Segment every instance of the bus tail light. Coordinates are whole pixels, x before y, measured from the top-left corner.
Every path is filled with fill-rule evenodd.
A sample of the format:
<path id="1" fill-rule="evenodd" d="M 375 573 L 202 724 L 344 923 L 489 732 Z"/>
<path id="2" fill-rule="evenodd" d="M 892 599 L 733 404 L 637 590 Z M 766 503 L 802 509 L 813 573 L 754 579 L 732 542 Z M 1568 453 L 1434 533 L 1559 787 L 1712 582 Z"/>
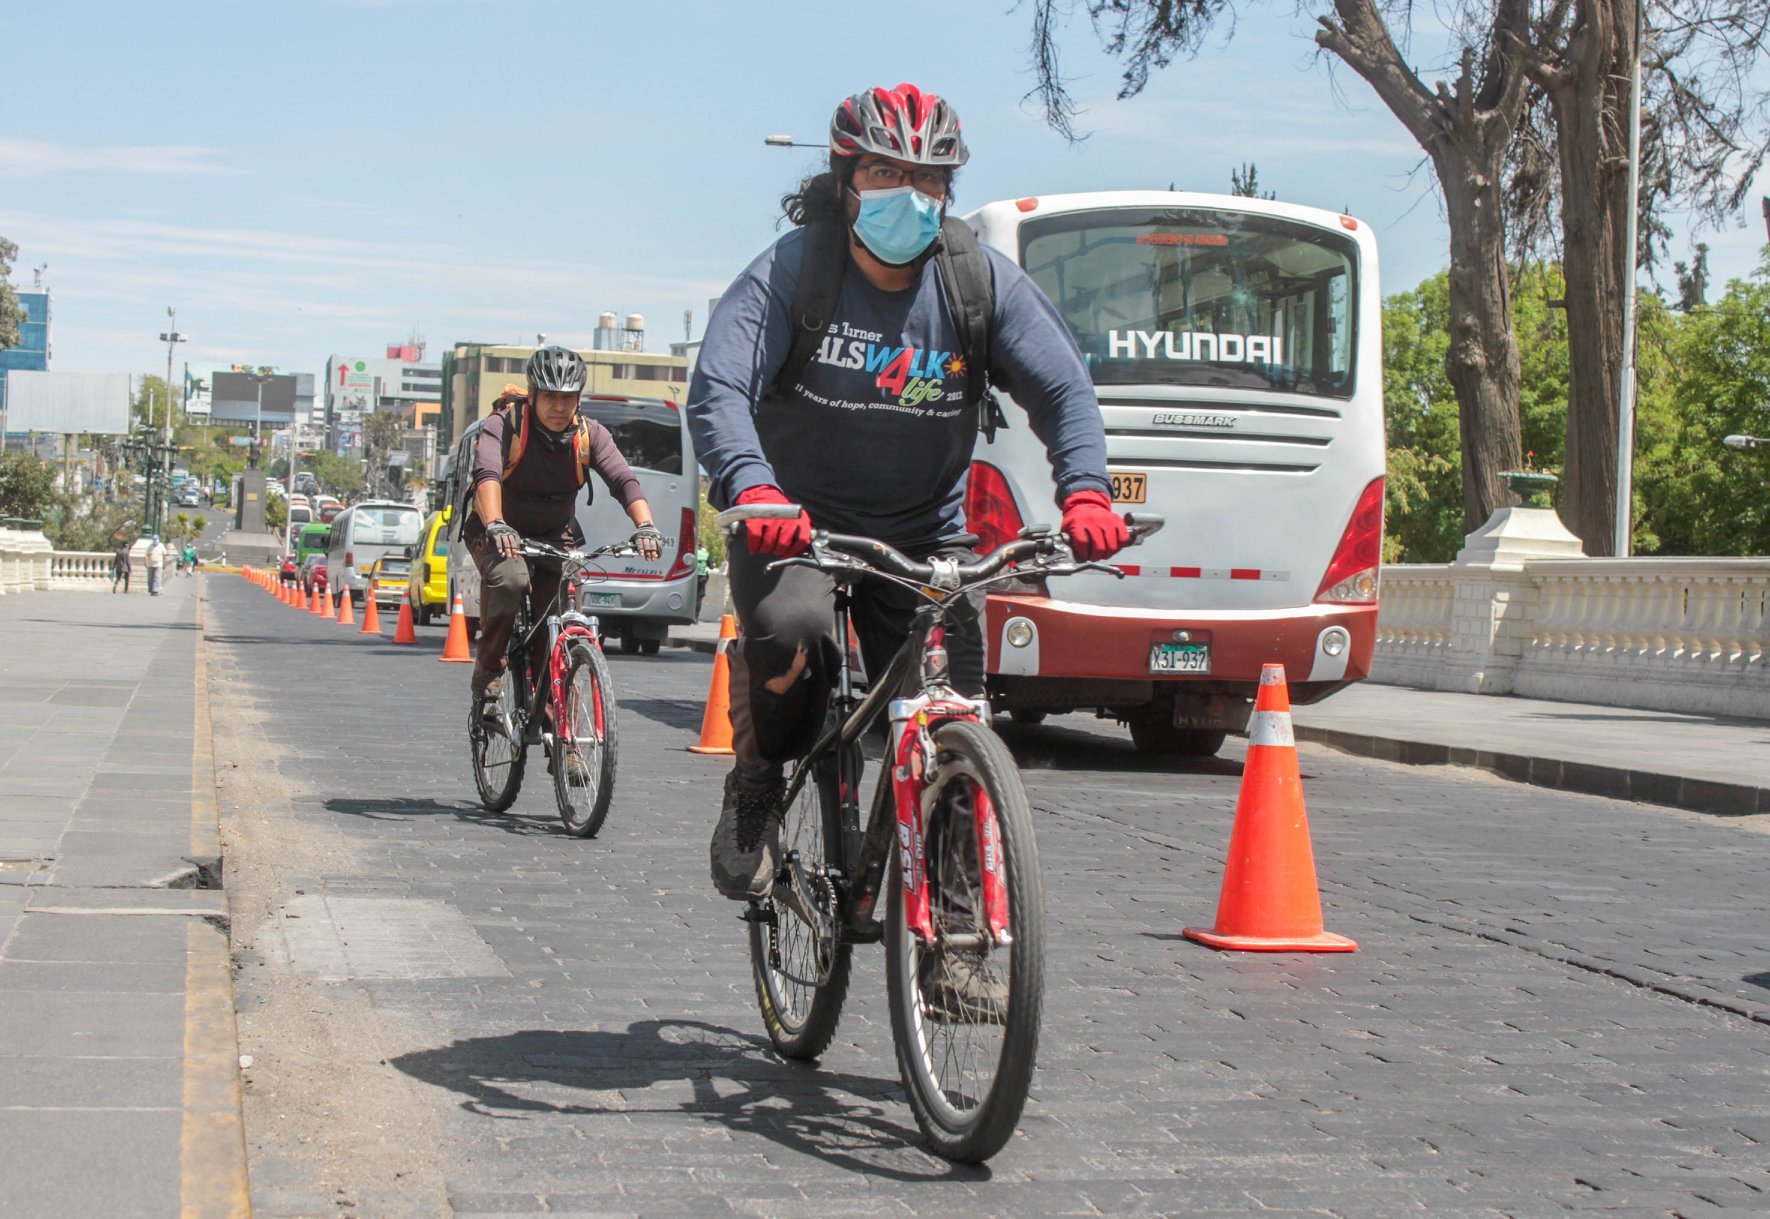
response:
<path id="1" fill-rule="evenodd" d="M 354 551 L 347 549 L 344 559 L 344 563 L 347 568 L 353 568 L 355 565 Z"/>
<path id="2" fill-rule="evenodd" d="M 696 517 L 695 510 L 691 508 L 683 508 L 681 515 L 678 554 L 664 579 L 673 580 L 694 573 L 697 568 L 696 551 Z"/>
<path id="3" fill-rule="evenodd" d="M 974 461 L 970 468 L 965 505 L 967 528 L 981 539 L 976 549 L 977 553 L 984 554 L 1019 536 L 1024 524 L 1005 479 L 999 470 L 986 462 Z"/>
<path id="4" fill-rule="evenodd" d="M 1384 500 L 1384 479 L 1378 476 L 1362 492 L 1314 599 L 1318 602 L 1343 603 L 1373 603 L 1377 602 L 1381 559 Z"/>

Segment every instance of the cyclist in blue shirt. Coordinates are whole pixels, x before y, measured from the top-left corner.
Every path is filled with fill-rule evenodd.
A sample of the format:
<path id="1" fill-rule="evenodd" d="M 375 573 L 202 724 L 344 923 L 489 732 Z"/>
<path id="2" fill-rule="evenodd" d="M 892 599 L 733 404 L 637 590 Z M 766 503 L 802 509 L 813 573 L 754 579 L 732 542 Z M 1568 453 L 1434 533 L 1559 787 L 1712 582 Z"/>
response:
<path id="1" fill-rule="evenodd" d="M 965 484 L 978 430 L 978 403 L 968 393 L 962 336 L 948 304 L 937 255 L 954 172 L 968 160 L 957 115 L 943 99 L 907 84 L 861 92 L 841 103 L 831 122 L 829 166 L 782 202 L 795 227 L 759 256 L 722 297 L 708 324 L 690 391 L 688 420 L 715 505 L 790 503 L 804 507 L 797 519 L 748 521 L 728 550 L 730 592 L 742 630 L 732 657 L 731 708 L 735 757 L 710 850 L 713 880 L 720 893 L 741 901 L 767 896 L 777 868 L 783 765 L 806 750 L 823 721 L 836 661 L 829 576 L 801 567 L 768 574 L 767 563 L 805 551 L 814 528 L 876 537 L 919 559 L 963 550 Z M 985 249 L 992 298 L 987 374 L 1022 406 L 1051 457 L 1064 529 L 1082 559 L 1105 559 L 1128 542 L 1126 526 L 1112 510 L 1102 422 L 1092 382 L 1072 337 L 1045 296 L 1009 258 Z M 795 294 L 809 244 L 807 225 L 842 225 L 848 258 L 827 336 L 799 371 L 782 375 L 793 347 Z M 907 635 L 914 597 L 880 580 L 859 586 L 852 614 L 867 669 L 877 673 Z M 984 649 L 974 603 L 972 617 L 948 630 L 947 644 L 955 686 L 974 697 L 984 694 Z"/>

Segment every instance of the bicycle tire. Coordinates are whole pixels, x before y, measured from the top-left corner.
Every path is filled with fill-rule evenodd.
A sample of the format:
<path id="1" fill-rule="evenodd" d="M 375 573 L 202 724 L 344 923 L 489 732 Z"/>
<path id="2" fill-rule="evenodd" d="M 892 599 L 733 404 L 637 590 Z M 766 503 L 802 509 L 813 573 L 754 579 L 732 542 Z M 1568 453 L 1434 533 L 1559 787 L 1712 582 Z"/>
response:
<path id="1" fill-rule="evenodd" d="M 1035 1064 L 1043 1002 L 1045 944 L 1042 881 L 1031 811 L 1013 757 L 987 726 L 970 721 L 951 721 L 935 731 L 936 763 L 923 838 L 928 844 L 928 874 L 945 878 L 933 901 L 936 929 L 971 930 L 976 921 L 946 896 L 969 885 L 970 909 L 975 910 L 978 880 L 971 792 L 987 791 L 997 822 L 1011 937 L 1005 951 L 999 947 L 975 954 L 955 951 L 946 958 L 969 979 L 999 980 L 1005 965 L 1007 994 L 1000 1002 L 1000 1020 L 980 1014 L 983 1001 L 961 999 L 953 989 L 941 1001 L 946 1011 L 928 998 L 936 992 L 921 980 L 923 952 L 907 925 L 897 850 L 887 871 L 889 891 L 886 923 L 887 990 L 899 1072 L 918 1124 L 931 1150 L 949 1160 L 979 1164 L 995 1154 L 1012 1134 L 1022 1114 Z M 989 1068 L 986 1080 L 949 1079 L 945 1072 Z M 950 850 L 950 842 L 972 842 L 968 852 Z M 967 1001 L 981 1004 L 975 1011 L 963 1011 Z"/>
<path id="2" fill-rule="evenodd" d="M 509 668 L 504 674 L 500 708 L 507 720 L 516 726 L 517 738 L 514 742 L 501 733 L 490 730 L 481 719 L 477 705 L 469 708 L 469 729 L 470 751 L 475 780 L 483 807 L 489 812 L 498 813 L 506 811 L 514 802 L 520 790 L 526 764 L 527 747 L 524 739 L 523 718 L 517 698 L 518 684 L 526 680 L 526 666 L 522 665 L 519 657 L 513 657 Z"/>
<path id="3" fill-rule="evenodd" d="M 771 898 L 757 904 L 759 915 L 776 920 L 771 926 L 779 943 L 783 969 L 776 969 L 770 957 L 770 922 L 752 920 L 748 926 L 754 984 L 766 1031 L 774 1047 L 785 1058 L 802 1061 L 816 1059 L 827 1049 L 837 1029 L 850 982 L 853 946 L 837 930 L 830 947 L 828 972 L 818 969 L 815 942 L 810 930 L 790 907 Z M 782 851 L 797 849 L 807 871 L 817 870 L 829 862 L 828 844 L 842 842 L 839 780 L 832 757 L 827 765 L 815 766 L 811 779 L 785 813 L 781 830 Z M 805 984 L 782 971 L 787 968 L 825 973 L 822 984 Z M 828 910 L 833 924 L 839 929 L 842 906 L 830 888 Z"/>
<path id="4" fill-rule="evenodd" d="M 596 836 L 605 821 L 612 801 L 618 757 L 618 725 L 610 672 L 600 649 L 589 643 L 575 642 L 568 646 L 565 681 L 566 723 L 585 766 L 585 782 L 573 785 L 567 764 L 566 729 L 557 724 L 552 749 L 553 785 L 562 822 L 568 835 L 583 838 Z M 600 703 L 600 718 L 594 708 Z"/>

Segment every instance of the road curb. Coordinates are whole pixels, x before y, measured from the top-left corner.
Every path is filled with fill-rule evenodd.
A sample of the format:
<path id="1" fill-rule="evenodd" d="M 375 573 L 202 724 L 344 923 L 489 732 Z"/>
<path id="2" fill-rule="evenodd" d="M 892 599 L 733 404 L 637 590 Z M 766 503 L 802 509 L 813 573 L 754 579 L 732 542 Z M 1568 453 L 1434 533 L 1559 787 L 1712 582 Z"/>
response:
<path id="1" fill-rule="evenodd" d="M 1520 783 L 1610 798 L 1670 806 L 1710 815 L 1739 816 L 1770 813 L 1770 788 L 1719 782 L 1687 776 L 1505 752 L 1482 750 L 1299 724 L 1294 726 L 1297 738 L 1359 756 L 1411 765 L 1452 765 L 1479 768 Z"/>
<path id="2" fill-rule="evenodd" d="M 250 1213 L 249 1180 L 239 1068 L 239 1049 L 232 970 L 231 934 L 225 918 L 187 925 L 184 1030 L 184 1077 L 180 1167 L 181 1213 L 187 1219 L 246 1216 Z M 197 589 L 192 762 L 192 799 L 189 860 L 198 871 L 198 888 L 222 890 L 224 865 L 204 631 L 204 597 L 202 586 Z M 213 895 L 222 912 L 228 908 L 225 892 Z"/>

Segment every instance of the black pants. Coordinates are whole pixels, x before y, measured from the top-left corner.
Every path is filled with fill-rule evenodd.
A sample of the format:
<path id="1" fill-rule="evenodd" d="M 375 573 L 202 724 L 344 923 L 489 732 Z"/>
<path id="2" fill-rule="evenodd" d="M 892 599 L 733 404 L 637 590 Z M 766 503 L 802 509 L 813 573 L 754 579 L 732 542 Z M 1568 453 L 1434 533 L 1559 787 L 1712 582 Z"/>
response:
<path id="1" fill-rule="evenodd" d="M 731 716 L 736 767 L 746 778 L 763 783 L 777 778 L 784 764 L 804 754 L 822 727 L 840 656 L 833 632 L 833 579 L 803 566 L 767 573 L 772 557 L 750 555 L 740 534 L 728 551 L 731 598 L 740 624 L 740 637 L 731 657 Z M 866 579 L 856 586 L 850 613 L 868 676 L 880 676 L 907 636 L 914 610 L 924 601 L 917 593 L 880 579 Z M 945 640 L 953 686 L 964 695 L 980 698 L 984 692 L 984 652 L 979 616 L 983 597 L 979 594 L 964 598 L 949 618 Z M 972 558 L 968 548 L 946 547 L 911 556 L 921 561 L 933 554 Z"/>

